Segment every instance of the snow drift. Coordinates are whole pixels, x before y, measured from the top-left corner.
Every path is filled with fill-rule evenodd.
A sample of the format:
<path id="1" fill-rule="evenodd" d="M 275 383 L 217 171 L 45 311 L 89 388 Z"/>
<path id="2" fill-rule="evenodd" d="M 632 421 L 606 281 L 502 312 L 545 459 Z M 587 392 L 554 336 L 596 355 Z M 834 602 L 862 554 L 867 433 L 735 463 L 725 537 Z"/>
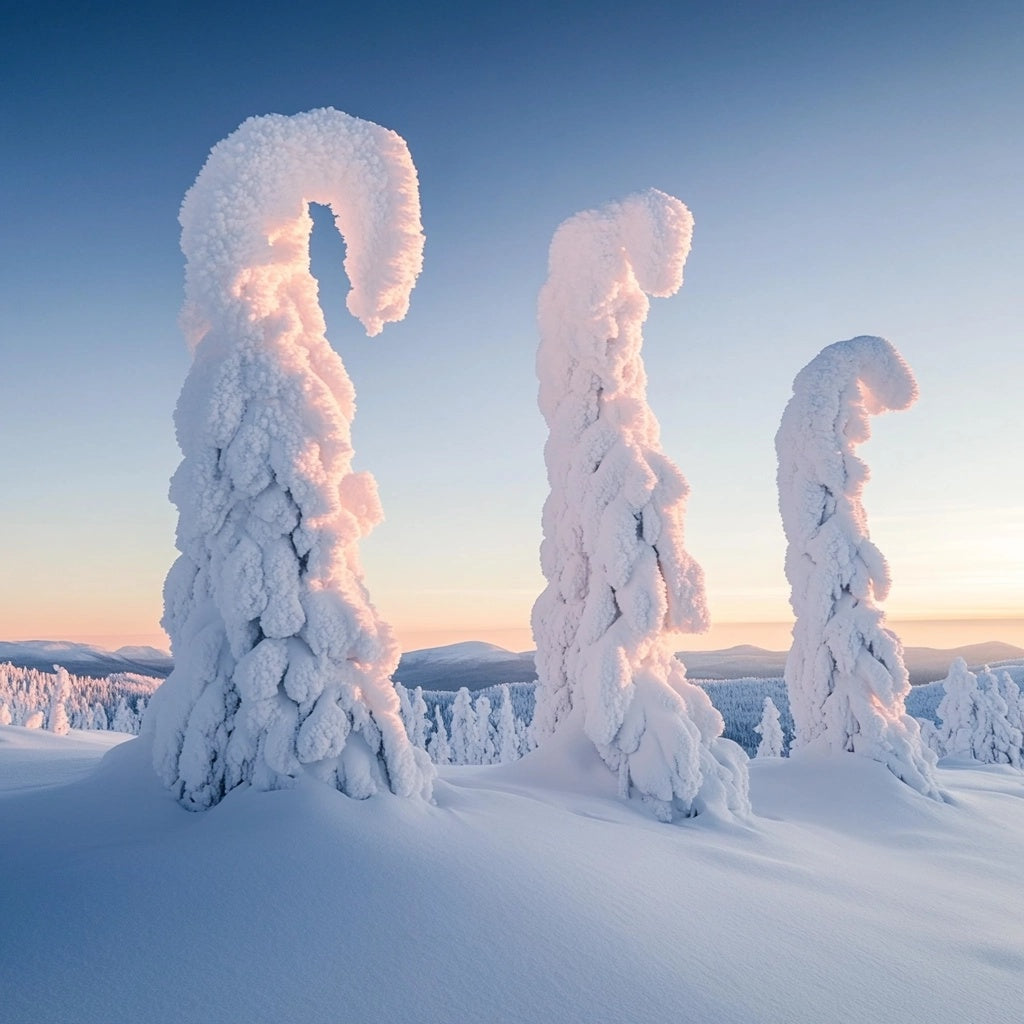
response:
<path id="1" fill-rule="evenodd" d="M 183 460 L 171 482 L 171 498 L 179 509 L 178 558 L 166 580 L 163 624 L 171 640 L 176 668 L 153 700 L 154 760 L 159 775 L 185 807 L 206 809 L 243 782 L 264 790 L 285 787 L 306 772 L 357 798 L 387 787 L 403 795 L 428 792 L 433 769 L 408 742 L 390 675 L 398 662 L 397 642 L 368 599 L 356 546 L 382 517 L 374 478 L 351 470 L 354 391 L 340 359 L 329 346 L 309 261 L 310 201 L 330 206 L 347 244 L 348 307 L 371 335 L 404 316 L 423 257 L 416 170 L 403 140 L 396 133 L 330 108 L 296 115 L 252 118 L 214 148 L 181 206 L 182 248 L 187 260 L 183 325 L 195 355 L 174 416 Z"/>
<path id="2" fill-rule="evenodd" d="M 640 352 L 650 296 L 670 296 L 680 288 L 692 230 L 692 216 L 680 200 L 653 189 L 568 219 L 556 231 L 550 249 L 549 276 L 539 295 L 539 405 L 551 432 L 544 452 L 551 491 L 544 507 L 541 565 L 548 584 L 534 606 L 532 622 L 537 649 L 538 694 L 535 726 L 542 737 L 570 720 L 584 729 L 610 768 L 619 773 L 621 793 L 637 792 L 664 819 L 714 806 L 729 811 L 747 810 L 747 759 L 733 743 L 721 739 L 722 719 L 703 692 L 689 683 L 669 644 L 669 630 L 702 631 L 708 622 L 702 570 L 685 550 L 683 524 L 688 485 L 660 447 L 658 424 L 646 401 L 646 376 Z"/>

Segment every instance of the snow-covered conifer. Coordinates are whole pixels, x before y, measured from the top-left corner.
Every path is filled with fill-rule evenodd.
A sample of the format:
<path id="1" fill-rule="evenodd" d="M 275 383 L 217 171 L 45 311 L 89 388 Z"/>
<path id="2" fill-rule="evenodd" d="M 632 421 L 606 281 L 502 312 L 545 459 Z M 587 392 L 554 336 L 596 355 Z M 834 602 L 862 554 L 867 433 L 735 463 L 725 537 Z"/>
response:
<path id="1" fill-rule="evenodd" d="M 521 755 L 519 733 L 516 726 L 516 720 L 509 689 L 508 684 L 500 684 L 501 701 L 496 741 L 498 763 L 509 763 L 518 759 Z"/>
<path id="2" fill-rule="evenodd" d="M 449 737 L 452 764 L 461 765 L 476 763 L 478 751 L 476 717 L 468 688 L 462 687 L 458 691 L 452 705 L 451 727 Z"/>
<path id="3" fill-rule="evenodd" d="M 474 703 L 475 729 L 472 764 L 493 764 L 496 756 L 496 748 L 494 740 L 494 732 L 491 720 L 491 706 L 490 701 L 486 696 L 480 695 Z"/>
<path id="4" fill-rule="evenodd" d="M 775 757 L 783 757 L 784 743 L 784 738 L 780 722 L 779 712 L 771 697 L 767 695 L 764 699 L 762 716 L 758 725 L 754 727 L 754 731 L 761 737 L 756 753 L 756 758 Z"/>
<path id="5" fill-rule="evenodd" d="M 884 626 L 884 614 L 875 602 L 884 600 L 891 584 L 887 562 L 869 537 L 861 495 L 869 470 L 854 448 L 870 436 L 869 415 L 909 407 L 918 395 L 911 370 L 889 342 L 877 337 L 859 337 L 829 345 L 798 374 L 777 435 L 779 505 L 788 545 L 785 564 L 796 621 L 785 676 L 795 728 L 794 749 L 814 744 L 833 751 L 850 751 L 883 762 L 896 776 L 921 793 L 938 799 L 934 755 L 922 744 L 918 724 L 904 709 L 910 685 L 898 637 Z"/>
<path id="6" fill-rule="evenodd" d="M 444 721 L 440 705 L 435 705 L 434 713 L 435 723 L 435 728 L 427 747 L 432 763 L 439 765 L 448 765 L 451 761 L 451 753 L 448 734 Z"/>
<path id="7" fill-rule="evenodd" d="M 107 730 L 109 727 L 109 721 L 105 709 L 101 703 L 97 702 L 93 704 L 92 713 L 92 720 L 89 728 L 96 730 Z"/>
<path id="8" fill-rule="evenodd" d="M 56 679 L 52 688 L 46 726 L 49 731 L 59 735 L 66 735 L 70 728 L 66 705 L 71 695 L 71 683 L 69 673 L 63 666 L 55 665 Z"/>
<path id="9" fill-rule="evenodd" d="M 13 720 L 13 717 L 9 706 L 5 701 L 0 701 L 0 726 L 11 725 Z"/>
<path id="10" fill-rule="evenodd" d="M 735 744 L 721 738 L 723 722 L 704 692 L 690 683 L 673 652 L 670 631 L 702 631 L 708 623 L 702 570 L 685 550 L 683 524 L 688 485 L 660 447 L 659 426 L 646 401 L 646 376 L 640 350 L 650 296 L 670 296 L 680 289 L 693 219 L 681 201 L 654 189 L 570 218 L 557 229 L 550 248 L 549 275 L 539 297 L 539 404 L 551 432 L 544 452 L 551 491 L 544 506 L 541 566 L 548 584 L 533 608 L 538 676 L 535 733 L 542 738 L 570 719 L 592 740 L 608 766 L 619 774 L 621 793 L 641 795 L 661 818 L 693 814 L 710 805 L 742 813 L 749 809 L 746 756 Z"/>
<path id="11" fill-rule="evenodd" d="M 1012 692 L 1002 684 L 999 675 L 986 666 L 978 675 L 978 684 L 985 707 L 985 733 L 976 740 L 976 757 L 986 763 L 1007 764 L 1019 769 L 1021 765 L 1022 746 L 1024 742 L 1021 731 L 1014 721 L 1018 716 L 1018 709 L 1007 700 L 1007 696 L 1012 696 Z M 1010 687 L 1017 689 L 1008 676 Z"/>
<path id="12" fill-rule="evenodd" d="M 392 131 L 328 108 L 297 115 L 254 117 L 214 148 L 181 207 L 182 249 L 186 256 L 186 301 L 181 319 L 195 355 L 174 416 L 183 460 L 172 481 L 171 496 L 179 511 L 177 543 L 181 555 L 166 578 L 164 624 L 171 638 L 176 667 L 154 698 L 154 762 L 159 775 L 184 807 L 204 810 L 241 783 L 267 790 L 290 785 L 300 773 L 312 774 L 351 796 L 365 797 L 383 787 L 403 795 L 428 793 L 434 769 L 409 743 L 390 676 L 398 662 L 398 644 L 369 601 L 358 556 L 358 543 L 382 517 L 374 479 L 351 470 L 354 390 L 341 361 L 327 342 L 316 282 L 309 272 L 310 201 L 329 205 L 347 244 L 348 307 L 372 336 L 404 315 L 423 258 L 417 175 L 404 141 Z"/>
<path id="13" fill-rule="evenodd" d="M 411 703 L 412 725 L 409 731 L 410 739 L 414 746 L 422 750 L 426 750 L 426 737 L 429 730 L 428 709 L 423 694 L 422 686 L 416 686 L 413 692 Z"/>
<path id="14" fill-rule="evenodd" d="M 111 731 L 133 734 L 137 733 L 137 720 L 135 715 L 129 706 L 125 698 L 120 697 L 110 724 Z"/>
<path id="15" fill-rule="evenodd" d="M 963 658 L 958 657 L 951 664 L 947 675 L 943 682 L 944 694 L 938 705 L 937 714 L 940 720 L 939 735 L 945 753 L 950 756 L 975 757 L 976 738 L 986 731 L 985 723 L 986 713 L 976 674 L 970 671 Z"/>
<path id="16" fill-rule="evenodd" d="M 399 699 L 400 716 L 407 733 L 411 739 L 412 735 L 413 715 L 412 705 L 409 693 L 406 687 L 400 681 L 395 681 L 394 686 Z"/>
<path id="17" fill-rule="evenodd" d="M 23 727 L 29 729 L 42 729 L 45 721 L 45 716 L 43 711 L 37 710 L 28 714 L 24 720 Z"/>

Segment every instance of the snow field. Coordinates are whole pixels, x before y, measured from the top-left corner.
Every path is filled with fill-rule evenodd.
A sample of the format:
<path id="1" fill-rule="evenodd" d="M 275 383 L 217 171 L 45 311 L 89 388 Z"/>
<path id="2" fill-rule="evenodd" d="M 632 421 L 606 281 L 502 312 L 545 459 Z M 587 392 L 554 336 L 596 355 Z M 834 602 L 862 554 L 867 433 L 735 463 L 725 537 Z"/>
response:
<path id="1" fill-rule="evenodd" d="M 616 782 L 581 731 L 561 737 L 511 766 L 441 769 L 433 805 L 389 796 L 357 802 L 310 780 L 280 792 L 235 791 L 212 813 L 196 817 L 180 808 L 152 775 L 146 737 L 117 745 L 88 777 L 58 786 L 46 765 L 81 740 L 0 727 L 0 779 L 8 775 L 12 752 L 33 750 L 44 787 L 0 792 L 0 877 L 14 882 L 0 887 L 0 980 L 6 1024 L 208 1021 L 403 1022 L 646 1022 L 685 1019 L 731 1024 L 903 1021 L 1008 1023 L 1019 1019 L 1019 977 L 1024 964 L 1024 893 L 1016 883 L 1024 850 L 1024 785 L 1019 771 L 956 762 L 937 771 L 950 803 L 925 800 L 870 759 L 810 755 L 751 762 L 752 816 L 742 823 L 708 814 L 667 826 L 617 796 Z"/>

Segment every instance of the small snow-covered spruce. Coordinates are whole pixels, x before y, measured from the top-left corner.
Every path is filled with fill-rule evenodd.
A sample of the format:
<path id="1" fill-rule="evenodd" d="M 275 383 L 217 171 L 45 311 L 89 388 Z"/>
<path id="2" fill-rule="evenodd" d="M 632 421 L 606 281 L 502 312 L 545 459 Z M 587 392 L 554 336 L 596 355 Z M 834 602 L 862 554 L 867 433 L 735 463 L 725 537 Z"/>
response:
<path id="1" fill-rule="evenodd" d="M 415 686 L 411 701 L 412 725 L 408 731 L 410 739 L 414 746 L 420 749 L 426 750 L 426 738 L 430 728 L 428 716 L 428 708 L 423 695 L 423 690 L 421 686 Z"/>
<path id="2" fill-rule="evenodd" d="M 182 249 L 186 257 L 186 299 L 181 320 L 195 355 L 174 416 L 183 459 L 171 482 L 171 497 L 178 508 L 177 559 L 166 580 L 163 624 L 171 638 L 176 668 L 154 697 L 152 713 L 155 769 L 180 803 L 193 810 L 209 808 L 235 787 L 282 788 L 306 773 L 360 799 L 387 787 L 399 795 L 429 794 L 434 769 L 410 744 L 390 677 L 398 662 L 397 642 L 368 599 L 357 546 L 382 517 L 375 481 L 351 470 L 354 388 L 329 342 L 309 265 L 310 201 L 330 206 L 347 244 L 348 308 L 371 336 L 405 315 L 423 252 L 417 176 L 405 142 L 396 133 L 329 108 L 296 115 L 251 118 L 213 149 L 181 208 Z"/>
<path id="3" fill-rule="evenodd" d="M 472 764 L 493 764 L 496 756 L 496 748 L 494 740 L 494 732 L 491 721 L 491 706 L 490 701 L 487 697 L 480 695 L 474 702 L 475 730 L 473 746 Z"/>
<path id="4" fill-rule="evenodd" d="M 1019 724 L 1019 709 L 1016 703 L 1019 698 L 1019 690 L 1006 672 L 996 674 L 986 665 L 978 675 L 978 686 L 985 709 L 984 722 L 984 732 L 976 741 L 976 757 L 986 763 L 1007 764 L 1020 769 L 1023 740 Z"/>
<path id="5" fill-rule="evenodd" d="M 434 711 L 435 723 L 434 731 L 426 746 L 432 762 L 437 765 L 448 765 L 451 761 L 451 753 L 448 734 L 444 721 L 440 705 L 435 705 Z"/>
<path id="6" fill-rule="evenodd" d="M 508 684 L 501 684 L 500 688 L 501 700 L 496 742 L 498 763 L 512 763 L 521 756 L 520 735 L 517 725 Z"/>
<path id="7" fill-rule="evenodd" d="M 71 695 L 71 681 L 68 671 L 63 666 L 55 665 L 56 681 L 51 694 L 46 726 L 49 731 L 59 735 L 66 735 L 70 728 L 66 705 Z"/>
<path id="8" fill-rule="evenodd" d="M 938 705 L 937 714 L 940 722 L 938 733 L 942 748 L 946 756 L 975 757 L 977 737 L 986 731 L 986 710 L 976 675 L 970 671 L 964 659 L 958 656 L 951 664 L 946 677 L 942 682 L 944 694 Z"/>
<path id="9" fill-rule="evenodd" d="M 582 728 L 609 767 L 619 774 L 621 793 L 641 796 L 664 821 L 712 807 L 743 814 L 749 809 L 747 759 L 739 747 L 721 737 L 724 723 L 704 692 L 690 683 L 669 642 L 670 631 L 702 631 L 708 622 L 702 570 L 684 549 L 683 524 L 688 485 L 661 449 L 658 424 L 646 401 L 646 374 L 640 353 L 650 296 L 670 296 L 680 288 L 691 237 L 692 217 L 681 201 L 654 189 L 570 218 L 557 229 L 550 248 L 549 276 L 539 295 L 539 405 L 551 432 L 544 451 L 551 490 L 544 507 L 541 566 L 548 584 L 534 606 L 532 620 L 537 652 L 538 689 L 534 731 L 539 740 L 561 728 Z"/>
<path id="10" fill-rule="evenodd" d="M 478 763 L 478 737 L 476 715 L 468 688 L 463 686 L 457 692 L 452 705 L 451 725 L 449 736 L 451 763 L 458 765 Z"/>
<path id="11" fill-rule="evenodd" d="M 917 385 L 909 368 L 891 344 L 882 338 L 862 336 L 828 346 L 798 374 L 776 438 L 780 511 L 788 544 L 785 565 L 796 621 L 785 676 L 795 728 L 794 749 L 814 745 L 830 751 L 850 751 L 880 761 L 917 792 L 940 799 L 934 771 L 936 756 L 922 743 L 918 724 L 904 709 L 910 686 L 898 637 L 884 626 L 884 614 L 875 602 L 885 599 L 891 584 L 887 562 L 869 537 L 861 495 L 869 470 L 854 448 L 870 436 L 869 415 L 909 407 L 917 397 Z"/>
<path id="12" fill-rule="evenodd" d="M 775 757 L 783 757 L 784 741 L 779 712 L 770 696 L 766 696 L 764 700 L 762 717 L 758 725 L 754 727 L 754 731 L 761 736 L 756 753 L 756 758 Z"/>
<path id="13" fill-rule="evenodd" d="M 0 726 L 11 725 L 13 720 L 12 713 L 8 704 L 4 701 L 0 701 Z"/>

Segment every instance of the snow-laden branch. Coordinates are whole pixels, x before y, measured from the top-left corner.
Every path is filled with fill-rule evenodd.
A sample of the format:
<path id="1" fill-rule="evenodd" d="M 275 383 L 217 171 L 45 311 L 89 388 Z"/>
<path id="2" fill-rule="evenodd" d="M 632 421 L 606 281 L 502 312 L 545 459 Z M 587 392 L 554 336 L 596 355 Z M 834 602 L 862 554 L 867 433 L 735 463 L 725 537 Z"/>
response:
<path id="1" fill-rule="evenodd" d="M 853 751 L 885 763 L 896 775 L 924 794 L 937 796 L 933 755 L 921 744 L 919 727 L 903 706 L 910 684 L 898 638 L 884 626 L 884 615 L 874 602 L 885 599 L 891 585 L 888 564 L 870 539 L 861 494 L 869 473 L 854 449 L 870 436 L 870 414 L 907 408 L 917 399 L 917 386 L 910 369 L 890 343 L 877 337 L 858 337 L 827 347 L 797 375 L 777 436 L 779 504 L 788 545 L 785 565 L 796 622 L 785 674 L 795 726 L 794 747 L 817 745 L 833 751 Z"/>
<path id="2" fill-rule="evenodd" d="M 384 785 L 401 794 L 429 791 L 432 769 L 408 742 L 390 675 L 398 661 L 398 645 L 369 602 L 358 557 L 358 543 L 382 517 L 375 482 L 369 474 L 351 472 L 354 391 L 340 359 L 328 344 L 308 255 L 310 201 L 330 204 L 347 244 L 348 306 L 371 334 L 403 316 L 423 257 L 416 172 L 403 140 L 392 131 L 327 108 L 299 115 L 252 118 L 214 149 L 181 207 L 182 247 L 187 259 L 184 323 L 196 353 L 174 417 L 184 458 L 171 483 L 171 496 L 179 510 L 177 542 L 181 555 L 167 576 L 164 621 L 174 649 L 176 669 L 154 699 L 154 757 L 158 772 L 185 807 L 208 808 L 238 784 L 275 788 L 288 785 L 301 773 L 313 774 L 352 796 L 367 796 Z"/>
<path id="3" fill-rule="evenodd" d="M 539 296 L 539 404 L 551 431 L 545 453 L 551 491 L 544 508 L 541 564 L 548 583 L 532 612 L 539 681 L 535 729 L 544 736 L 573 715 L 620 778 L 623 792 L 635 791 L 652 802 L 658 815 L 689 814 L 712 804 L 737 812 L 747 808 L 745 756 L 721 737 L 722 721 L 703 692 L 686 681 L 683 666 L 674 658 L 667 630 L 702 631 L 708 623 L 702 570 L 685 550 L 683 525 L 688 484 L 661 449 L 658 424 L 646 401 L 646 374 L 640 354 L 650 295 L 669 296 L 679 289 L 692 231 L 692 217 L 681 201 L 654 189 L 577 215 L 558 227 L 550 247 L 549 276 Z"/>

